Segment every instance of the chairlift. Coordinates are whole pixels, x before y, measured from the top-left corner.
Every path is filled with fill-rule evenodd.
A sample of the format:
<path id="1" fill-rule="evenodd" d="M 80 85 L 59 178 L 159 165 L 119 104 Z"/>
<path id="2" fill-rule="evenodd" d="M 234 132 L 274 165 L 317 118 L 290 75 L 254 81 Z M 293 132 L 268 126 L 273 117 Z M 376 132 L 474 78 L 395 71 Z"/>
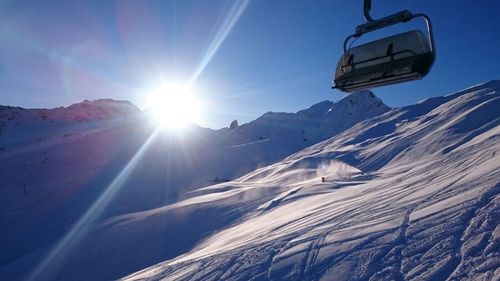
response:
<path id="1" fill-rule="evenodd" d="M 354 34 L 348 36 L 344 42 L 344 52 L 339 61 L 335 73 L 334 84 L 332 88 L 347 92 L 421 79 L 429 72 L 435 60 L 436 55 L 433 32 L 430 18 L 424 14 L 413 14 L 406 10 L 375 20 L 368 14 L 371 9 L 371 0 L 364 0 L 364 15 L 367 23 L 357 26 Z M 414 30 L 394 35 L 353 47 L 351 47 L 352 43 L 363 35 L 395 24 L 408 22 L 417 18 L 423 18 L 427 26 L 428 39 L 421 30 Z"/>

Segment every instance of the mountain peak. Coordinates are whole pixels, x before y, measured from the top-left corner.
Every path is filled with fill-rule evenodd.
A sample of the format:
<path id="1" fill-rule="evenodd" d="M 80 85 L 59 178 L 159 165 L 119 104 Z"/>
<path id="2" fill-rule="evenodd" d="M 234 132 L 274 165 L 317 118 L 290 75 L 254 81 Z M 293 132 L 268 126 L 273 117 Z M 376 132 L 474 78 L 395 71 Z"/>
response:
<path id="1" fill-rule="evenodd" d="M 72 104 L 66 108 L 73 108 L 81 106 L 85 106 L 104 107 L 125 107 L 136 108 L 138 109 L 135 105 L 128 101 L 124 100 L 115 100 L 107 98 L 106 99 L 88 100 L 87 99 L 81 102 L 76 103 Z"/>
<path id="2" fill-rule="evenodd" d="M 337 103 L 349 103 L 352 105 L 360 104 L 373 103 L 373 102 L 377 103 L 381 103 L 383 101 L 377 97 L 375 95 L 372 91 L 368 90 L 360 90 L 362 91 L 357 91 L 349 94 L 347 95 Z"/>
<path id="3" fill-rule="evenodd" d="M 374 93 L 369 90 L 363 90 L 361 91 L 353 92 L 332 105 L 329 115 L 332 115 L 338 118 L 340 114 L 340 116 L 348 116 L 352 115 L 357 116 L 363 119 L 367 116 L 373 116 L 387 111 L 391 108 L 384 104 L 381 99 L 377 97 Z"/>
<path id="4" fill-rule="evenodd" d="M 60 108 L 46 110 L 47 113 L 51 113 L 57 118 L 80 120 L 101 119 L 105 119 L 118 117 L 122 117 L 139 113 L 142 111 L 139 108 L 130 102 L 122 100 L 104 99 L 100 99 L 96 100 L 85 100 L 82 102 L 73 104 L 64 109 L 64 107 Z"/>

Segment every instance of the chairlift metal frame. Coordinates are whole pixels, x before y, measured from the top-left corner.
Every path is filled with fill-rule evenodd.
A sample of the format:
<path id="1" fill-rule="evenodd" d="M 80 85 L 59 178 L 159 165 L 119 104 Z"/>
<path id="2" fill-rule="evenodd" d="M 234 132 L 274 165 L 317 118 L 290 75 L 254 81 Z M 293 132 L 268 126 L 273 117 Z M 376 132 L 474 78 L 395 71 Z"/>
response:
<path id="1" fill-rule="evenodd" d="M 371 0 L 364 0 L 364 16 L 367 22 L 356 27 L 355 33 L 348 36 L 345 40 L 343 46 L 344 54 L 347 54 L 349 41 L 353 39 L 356 40 L 365 34 L 371 32 L 397 24 L 408 22 L 417 18 L 422 18 L 425 20 L 427 29 L 431 59 L 431 63 L 429 67 L 429 71 L 435 59 L 436 55 L 434 36 L 430 18 L 426 15 L 421 13 L 413 14 L 407 10 L 404 10 L 379 19 L 373 19 L 370 14 L 371 8 Z M 426 75 L 428 73 L 418 76 L 414 75 L 410 75 L 406 77 L 401 76 L 387 77 L 378 82 L 371 82 L 355 86 L 344 87 L 344 85 L 337 85 L 334 80 L 335 85 L 331 88 L 336 88 L 342 91 L 350 92 L 354 90 L 358 90 L 403 82 L 419 79 Z"/>

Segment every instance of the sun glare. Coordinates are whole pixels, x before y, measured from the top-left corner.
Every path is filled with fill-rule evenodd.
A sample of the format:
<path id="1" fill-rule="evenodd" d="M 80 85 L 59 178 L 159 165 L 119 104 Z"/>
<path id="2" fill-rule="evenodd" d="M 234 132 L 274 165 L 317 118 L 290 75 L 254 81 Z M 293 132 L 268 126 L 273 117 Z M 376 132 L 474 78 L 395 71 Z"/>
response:
<path id="1" fill-rule="evenodd" d="M 199 123 L 201 106 L 190 87 L 185 85 L 169 83 L 170 84 L 163 84 L 153 91 L 148 98 L 148 106 L 159 126 L 171 128 L 180 128 L 190 123 Z"/>

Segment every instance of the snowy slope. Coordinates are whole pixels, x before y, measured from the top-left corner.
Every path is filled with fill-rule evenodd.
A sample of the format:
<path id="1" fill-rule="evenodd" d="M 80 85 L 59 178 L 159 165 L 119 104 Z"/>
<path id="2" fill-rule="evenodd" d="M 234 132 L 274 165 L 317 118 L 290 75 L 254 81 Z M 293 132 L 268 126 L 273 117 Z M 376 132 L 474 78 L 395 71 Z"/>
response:
<path id="1" fill-rule="evenodd" d="M 500 280 L 500 156 L 500 81 L 492 81 L 448 96 L 425 100 L 415 105 L 394 109 L 363 122 L 330 139 L 307 148 L 275 164 L 259 169 L 233 182 L 225 183 L 194 191 L 186 200 L 161 208 L 118 216 L 107 221 L 102 227 L 114 227 L 116 233 L 135 227 L 154 229 L 156 225 L 182 215 L 182 221 L 191 227 L 177 229 L 174 237 L 166 235 L 164 239 L 181 240 L 193 238 L 191 234 L 210 229 L 211 235 L 180 256 L 130 275 L 125 280 L 400 280 Z M 133 239 L 124 234 L 120 239 Z"/>
<path id="2" fill-rule="evenodd" d="M 0 275 L 14 278 L 29 277 L 38 280 L 43 276 L 85 280 L 116 278 L 182 253 L 219 226 L 209 220 L 205 221 L 206 228 L 189 234 L 184 233 L 184 238 L 163 242 L 165 235 L 176 235 L 177 231 L 169 227 L 179 226 L 189 232 L 191 221 L 175 216 L 151 229 L 139 223 L 137 227 L 115 232 L 115 227 L 99 227 L 103 221 L 125 214 L 155 209 L 183 198 L 183 193 L 194 188 L 214 184 L 213 179 L 233 179 L 259 167 L 274 163 L 297 151 L 339 133 L 360 121 L 380 114 L 390 109 L 370 92 L 359 92 L 336 103 L 324 102 L 297 113 L 268 113 L 255 121 L 233 129 L 212 130 L 193 126 L 184 132 L 157 131 L 146 112 L 142 113 L 131 103 L 111 100 L 86 101 L 64 108 L 48 109 L 28 109 L 0 106 L 0 230 Z M 51 275 L 50 268 L 63 261 L 65 265 L 59 274 Z M 207 213 L 197 209 L 194 214 L 205 219 Z M 52 253 L 58 253 L 60 260 L 47 258 Z M 137 256 L 127 257 L 132 251 Z M 159 243 L 165 243 L 165 248 L 159 247 Z M 129 243 L 128 238 L 138 243 Z M 123 234 L 127 239 L 119 239 Z"/>

